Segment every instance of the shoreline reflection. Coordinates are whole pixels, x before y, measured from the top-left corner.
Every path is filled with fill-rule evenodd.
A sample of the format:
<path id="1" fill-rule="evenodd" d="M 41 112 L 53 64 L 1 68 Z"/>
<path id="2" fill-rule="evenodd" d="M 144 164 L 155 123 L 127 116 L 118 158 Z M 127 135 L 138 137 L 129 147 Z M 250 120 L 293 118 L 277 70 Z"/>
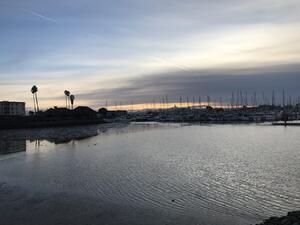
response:
<path id="1" fill-rule="evenodd" d="M 26 151 L 26 141 L 24 140 L 0 140 L 0 155 L 3 154 L 10 154 L 19 152 L 23 152 Z"/>

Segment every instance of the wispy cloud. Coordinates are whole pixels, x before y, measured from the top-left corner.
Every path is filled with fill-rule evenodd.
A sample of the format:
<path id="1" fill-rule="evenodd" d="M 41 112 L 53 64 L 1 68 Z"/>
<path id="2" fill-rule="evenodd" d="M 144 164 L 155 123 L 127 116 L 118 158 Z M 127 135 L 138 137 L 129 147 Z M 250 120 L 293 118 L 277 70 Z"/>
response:
<path id="1" fill-rule="evenodd" d="M 22 9 L 23 11 L 30 14 L 40 18 L 44 20 L 46 20 L 52 22 L 56 22 L 58 21 L 54 19 L 46 16 L 42 14 L 35 11 L 26 9 Z"/>

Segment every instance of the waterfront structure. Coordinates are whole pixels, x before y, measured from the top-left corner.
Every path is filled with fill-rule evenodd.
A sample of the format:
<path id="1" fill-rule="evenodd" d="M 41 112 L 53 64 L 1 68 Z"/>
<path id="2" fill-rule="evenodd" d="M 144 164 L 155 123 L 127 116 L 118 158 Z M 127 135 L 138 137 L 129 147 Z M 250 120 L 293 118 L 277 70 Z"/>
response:
<path id="1" fill-rule="evenodd" d="M 25 102 L 15 102 L 5 101 L 1 101 L 0 104 L 0 116 L 25 116 Z"/>

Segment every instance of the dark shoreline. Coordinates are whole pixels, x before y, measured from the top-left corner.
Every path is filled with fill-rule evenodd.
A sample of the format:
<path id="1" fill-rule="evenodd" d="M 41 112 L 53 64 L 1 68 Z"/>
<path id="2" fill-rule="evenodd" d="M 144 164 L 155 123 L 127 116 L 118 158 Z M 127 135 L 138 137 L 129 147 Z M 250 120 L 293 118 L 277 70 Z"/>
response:
<path id="1" fill-rule="evenodd" d="M 294 211 L 292 212 L 288 212 L 286 216 L 278 217 L 271 217 L 265 220 L 261 223 L 257 224 L 258 225 L 300 225 L 300 211 Z"/>
<path id="2" fill-rule="evenodd" d="M 103 119 L 93 118 L 49 118 L 31 117 L 27 116 L 29 117 L 1 117 L 0 120 L 0 129 L 18 129 L 37 128 L 41 128 L 62 127 L 70 127 L 75 126 L 86 125 L 101 124 L 106 123 Z"/>
<path id="3" fill-rule="evenodd" d="M 275 126 L 300 126 L 300 125 L 299 121 L 298 123 L 291 122 L 289 123 L 279 122 L 273 122 L 272 125 Z"/>

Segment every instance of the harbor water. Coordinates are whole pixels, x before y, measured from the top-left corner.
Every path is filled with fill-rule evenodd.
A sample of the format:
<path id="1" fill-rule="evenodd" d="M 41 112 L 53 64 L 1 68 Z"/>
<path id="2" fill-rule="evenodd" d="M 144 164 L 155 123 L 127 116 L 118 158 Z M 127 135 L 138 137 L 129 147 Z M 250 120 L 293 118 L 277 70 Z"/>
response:
<path id="1" fill-rule="evenodd" d="M 289 211 L 300 210 L 300 131 L 298 127 L 275 127 L 267 124 L 259 125 L 205 125 L 145 123 L 132 123 L 124 125 L 96 125 L 84 127 L 1 131 L 0 151 L 7 154 L 0 154 L 0 213 L 0 224 L 18 224 L 21 220 L 28 224 L 71 224 L 200 224 L 227 225 L 254 224 L 268 217 L 284 215 Z M 86 134 L 82 136 L 77 133 Z"/>

